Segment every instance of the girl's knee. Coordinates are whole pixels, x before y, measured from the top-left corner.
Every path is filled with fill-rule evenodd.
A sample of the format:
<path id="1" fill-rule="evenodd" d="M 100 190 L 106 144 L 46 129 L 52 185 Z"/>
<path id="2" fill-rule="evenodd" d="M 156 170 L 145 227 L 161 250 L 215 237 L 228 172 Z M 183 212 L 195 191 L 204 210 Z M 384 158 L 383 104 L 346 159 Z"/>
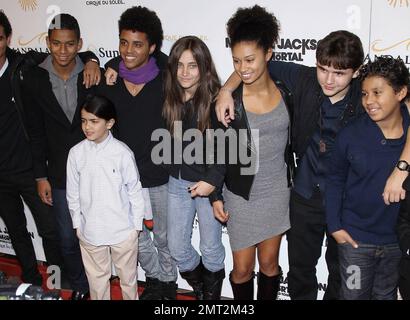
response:
<path id="1" fill-rule="evenodd" d="M 259 270 L 264 274 L 268 276 L 273 276 L 279 274 L 279 265 L 277 261 L 259 261 Z"/>
<path id="2" fill-rule="evenodd" d="M 254 274 L 254 266 L 252 265 L 247 265 L 249 266 L 242 265 L 244 266 L 235 266 L 233 270 L 232 271 L 232 277 L 234 282 L 237 283 L 242 283 L 248 281 Z"/>

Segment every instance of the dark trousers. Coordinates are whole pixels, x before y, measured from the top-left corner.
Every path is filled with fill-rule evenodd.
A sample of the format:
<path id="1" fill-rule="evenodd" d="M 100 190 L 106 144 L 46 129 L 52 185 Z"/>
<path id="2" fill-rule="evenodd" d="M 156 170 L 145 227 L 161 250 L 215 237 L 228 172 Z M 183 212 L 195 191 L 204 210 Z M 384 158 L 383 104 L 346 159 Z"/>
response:
<path id="1" fill-rule="evenodd" d="M 318 284 L 316 274 L 316 266 L 321 255 L 322 251 L 322 245 L 326 231 L 326 222 L 322 196 L 318 188 L 313 194 L 311 199 L 306 199 L 292 190 L 290 202 L 290 216 L 291 228 L 287 233 L 289 265 L 288 282 L 288 289 L 291 299 L 296 300 L 317 300 Z M 340 284 L 340 278 L 338 258 L 337 244 L 333 237 L 328 235 L 327 248 L 325 257 L 329 274 L 327 286 L 323 300 L 333 300 L 339 298 Z"/>
<path id="2" fill-rule="evenodd" d="M 35 253 L 30 235 L 27 230 L 27 223 L 23 207 L 22 197 L 32 213 L 39 234 L 42 238 L 45 255 L 49 265 L 61 265 L 61 258 L 58 240 L 55 217 L 48 206 L 42 203 L 37 193 L 35 180 L 31 170 L 16 174 L 0 174 L 0 215 L 4 222 L 8 230 L 12 245 L 22 269 L 22 281 L 37 284 L 41 284 L 41 276 L 39 275 Z"/>
<path id="3" fill-rule="evenodd" d="M 66 189 L 52 189 L 52 193 L 53 203 L 52 210 L 57 220 L 58 232 L 60 240 L 61 250 L 64 262 L 64 271 L 68 278 L 72 290 L 83 292 L 83 293 L 89 291 L 88 281 L 86 276 L 81 254 L 79 243 L 79 240 L 76 235 L 73 225 L 66 198 Z"/>
<path id="4" fill-rule="evenodd" d="M 402 276 L 400 276 L 399 279 L 398 284 L 400 295 L 402 296 L 403 300 L 410 300 L 410 279 L 408 279 Z"/>

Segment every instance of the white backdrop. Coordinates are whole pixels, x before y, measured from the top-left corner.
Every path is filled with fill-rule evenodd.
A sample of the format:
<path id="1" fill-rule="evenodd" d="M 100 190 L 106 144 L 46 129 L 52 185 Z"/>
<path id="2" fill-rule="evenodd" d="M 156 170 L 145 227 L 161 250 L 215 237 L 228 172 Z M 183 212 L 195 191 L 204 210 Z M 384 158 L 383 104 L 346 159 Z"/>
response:
<path id="1" fill-rule="evenodd" d="M 163 51 L 167 53 L 175 40 L 189 34 L 196 35 L 205 41 L 211 50 L 217 69 L 222 81 L 226 79 L 232 71 L 230 52 L 226 45 L 225 23 L 238 7 L 251 6 L 256 3 L 275 13 L 281 24 L 281 41 L 276 51 L 275 58 L 310 65 L 315 64 L 315 52 L 317 41 L 333 30 L 346 29 L 355 33 L 361 38 L 365 51 L 370 55 L 388 55 L 399 56 L 410 66 L 410 0 L 338 0 L 334 1 L 322 0 L 289 0 L 285 1 L 275 0 L 254 1 L 244 0 L 208 0 L 204 1 L 180 0 L 167 1 L 163 0 L 70 0 L 0 0 L 0 8 L 8 15 L 13 27 L 12 47 L 23 52 L 30 49 L 46 52 L 45 38 L 47 27 L 52 17 L 58 13 L 70 13 L 78 19 L 84 43 L 83 49 L 93 50 L 99 57 L 102 64 L 118 53 L 118 31 L 117 22 L 120 15 L 126 8 L 135 5 L 142 5 L 156 11 L 162 22 L 164 31 Z M 280 263 L 284 271 L 279 299 L 288 299 L 286 274 L 288 270 L 286 238 L 284 238 L 280 255 Z M 44 260 L 44 254 L 41 249 L 41 239 L 38 235 L 30 214 L 28 214 L 28 226 L 36 247 L 36 252 L 40 260 Z M 319 298 L 322 298 L 326 286 L 327 272 L 323 257 L 318 264 Z M 13 253 L 7 231 L 0 218 L 0 252 Z M 227 274 L 232 269 L 232 261 L 227 233 L 224 229 L 223 240 L 227 252 L 226 265 Z M 231 298 L 232 293 L 227 279 L 225 279 L 222 294 Z M 197 226 L 194 225 L 193 241 L 198 248 L 199 243 Z M 189 288 L 186 282 L 180 278 L 178 284 L 180 288 Z M 144 273 L 140 269 L 139 278 L 144 280 Z"/>

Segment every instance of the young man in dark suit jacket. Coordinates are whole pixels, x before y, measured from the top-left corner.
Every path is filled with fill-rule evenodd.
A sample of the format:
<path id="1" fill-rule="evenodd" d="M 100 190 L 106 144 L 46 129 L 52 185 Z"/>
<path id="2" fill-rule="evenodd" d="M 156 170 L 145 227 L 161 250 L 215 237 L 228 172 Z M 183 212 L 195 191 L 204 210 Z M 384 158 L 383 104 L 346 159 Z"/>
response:
<path id="1" fill-rule="evenodd" d="M 38 193 L 42 201 L 51 207 L 56 219 L 61 245 L 61 249 L 68 278 L 73 291 L 72 300 L 87 299 L 89 288 L 82 261 L 78 240 L 74 231 L 71 218 L 66 200 L 66 164 L 68 153 L 71 147 L 84 139 L 81 128 L 80 109 L 84 102 L 87 95 L 93 92 L 93 88 L 87 90 L 83 84 L 83 70 L 84 66 L 78 55 L 82 45 L 78 23 L 75 18 L 67 14 L 61 14 L 53 18 L 48 31 L 47 44 L 51 55 L 40 65 L 25 72 L 23 81 L 24 101 L 24 110 L 26 118 L 27 130 L 30 137 L 34 163 L 34 173 L 37 184 Z"/>

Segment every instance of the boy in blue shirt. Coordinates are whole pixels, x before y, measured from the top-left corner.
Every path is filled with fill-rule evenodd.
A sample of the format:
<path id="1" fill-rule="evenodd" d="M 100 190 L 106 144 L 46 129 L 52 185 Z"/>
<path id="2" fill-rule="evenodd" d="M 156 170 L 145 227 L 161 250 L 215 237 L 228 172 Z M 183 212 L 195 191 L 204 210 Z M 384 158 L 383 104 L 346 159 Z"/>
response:
<path id="1" fill-rule="evenodd" d="M 401 255 L 395 230 L 399 209 L 399 203 L 385 205 L 382 195 L 385 182 L 398 161 L 405 143 L 409 121 L 409 114 L 403 102 L 409 93 L 409 72 L 402 60 L 385 57 L 379 57 L 363 66 L 360 71 L 360 77 L 362 81 L 362 103 L 366 112 L 338 134 L 332 156 L 332 165 L 327 176 L 326 205 L 326 215 L 329 233 L 333 236 L 338 244 L 338 249 L 341 279 L 341 298 L 350 300 L 363 299 L 388 300 L 397 298 L 398 265 Z"/>

